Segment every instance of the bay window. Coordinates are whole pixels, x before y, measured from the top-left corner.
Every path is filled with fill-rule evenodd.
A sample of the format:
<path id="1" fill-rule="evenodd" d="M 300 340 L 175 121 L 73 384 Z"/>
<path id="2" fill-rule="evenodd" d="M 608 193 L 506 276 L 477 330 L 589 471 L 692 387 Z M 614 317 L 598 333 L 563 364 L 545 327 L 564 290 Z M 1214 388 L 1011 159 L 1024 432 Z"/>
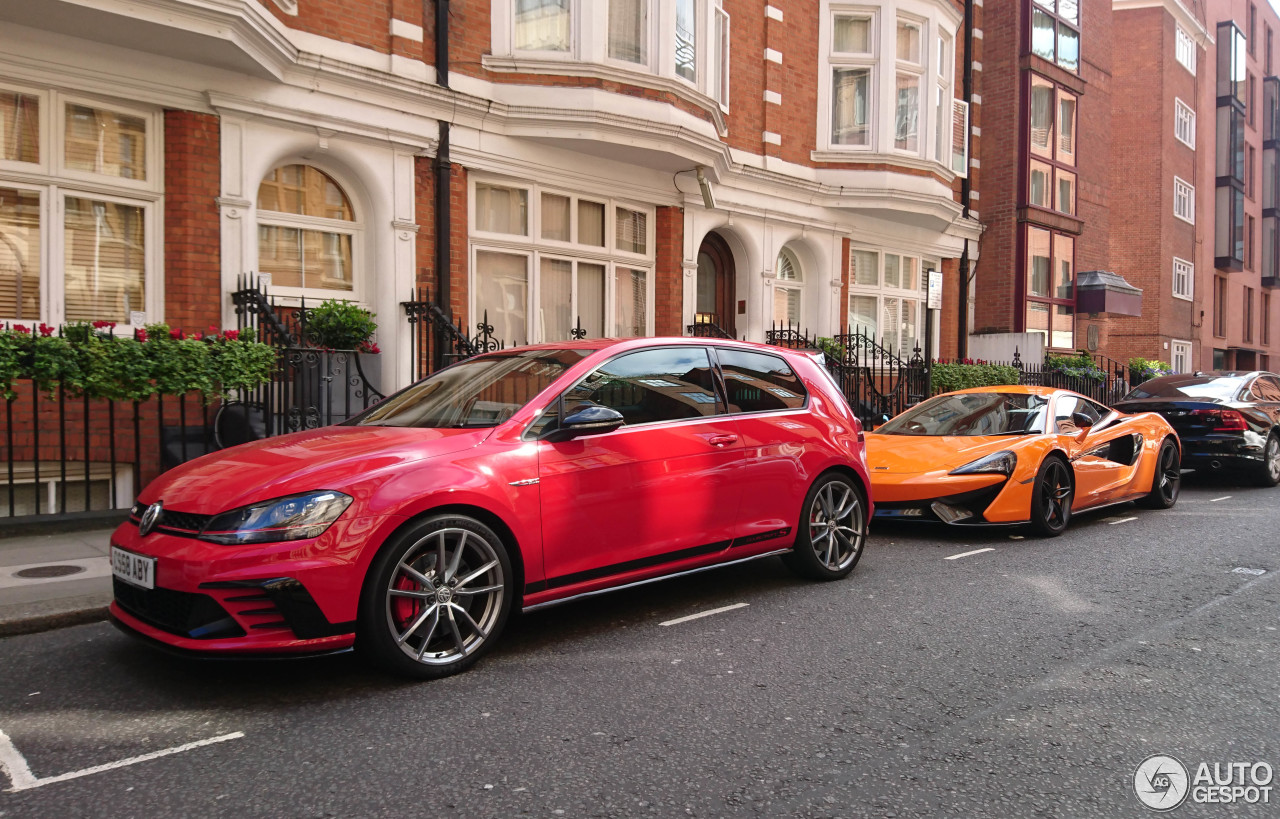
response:
<path id="1" fill-rule="evenodd" d="M 920 115 L 920 89 L 922 82 L 921 23 L 899 18 L 897 25 L 896 51 L 897 69 L 895 91 L 895 116 L 894 149 L 917 153 Z"/>
<path id="2" fill-rule="evenodd" d="M 903 359 L 908 358 L 916 346 L 922 344 L 926 280 L 921 271 L 928 269 L 937 269 L 937 263 L 902 254 L 855 248 L 851 248 L 848 313 L 848 332 L 866 335 Z"/>
<path id="3" fill-rule="evenodd" d="M 652 211 L 607 199 L 524 183 L 478 180 L 472 183 L 471 248 L 471 303 L 469 314 L 478 322 L 486 316 L 496 337 L 509 344 L 570 339 L 580 330 L 588 337 L 649 335 L 651 326 L 654 249 Z"/>
<path id="4" fill-rule="evenodd" d="M 1070 215 L 1076 214 L 1075 132 L 1077 100 L 1075 96 L 1039 74 L 1030 74 L 1029 137 L 1030 152 L 1026 204 Z"/>
<path id="5" fill-rule="evenodd" d="M 608 0 L 608 58 L 643 65 L 648 63 L 648 29 L 649 23 L 648 0 Z"/>
<path id="6" fill-rule="evenodd" d="M 160 201 L 159 113 L 123 104 L 99 101 L 51 90 L 0 86 L 0 321 L 58 324 L 73 321 L 109 320 L 121 325 L 160 319 L 157 286 L 158 233 L 156 225 Z"/>
<path id="7" fill-rule="evenodd" d="M 1032 0 L 1028 50 L 1033 54 L 1054 63 L 1070 72 L 1077 73 L 1079 69 L 1080 27 L 1080 9 L 1078 0 Z"/>
<path id="8" fill-rule="evenodd" d="M 514 0 L 514 48 L 518 51 L 535 51 L 568 52 L 570 48 L 571 15 L 570 0 Z"/>

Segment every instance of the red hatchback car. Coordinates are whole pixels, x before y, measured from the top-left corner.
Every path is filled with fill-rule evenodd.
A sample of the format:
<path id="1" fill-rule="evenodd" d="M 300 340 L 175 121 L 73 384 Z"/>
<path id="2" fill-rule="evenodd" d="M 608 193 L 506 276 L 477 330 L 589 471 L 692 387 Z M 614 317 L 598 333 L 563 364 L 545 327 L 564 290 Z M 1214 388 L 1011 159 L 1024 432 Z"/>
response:
<path id="1" fill-rule="evenodd" d="M 172 649 L 208 655 L 270 656 L 357 649 L 391 671 L 426 678 L 445 676 L 468 667 L 494 644 L 513 608 L 530 609 L 658 579 L 779 553 L 802 576 L 829 580 L 847 576 L 861 556 L 871 515 L 862 428 L 824 368 L 805 354 L 740 342 L 684 338 L 646 338 L 528 346 L 475 357 L 437 372 L 343 424 L 254 442 L 208 455 L 172 470 L 149 485 L 112 539 L 113 620 L 126 631 Z"/>

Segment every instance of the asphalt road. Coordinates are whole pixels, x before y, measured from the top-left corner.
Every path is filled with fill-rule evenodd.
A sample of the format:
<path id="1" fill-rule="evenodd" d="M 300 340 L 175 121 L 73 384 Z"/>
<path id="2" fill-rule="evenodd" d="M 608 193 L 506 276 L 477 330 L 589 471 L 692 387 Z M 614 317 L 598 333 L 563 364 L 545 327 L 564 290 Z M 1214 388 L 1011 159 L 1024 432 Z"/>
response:
<path id="1" fill-rule="evenodd" d="M 411 685 L 367 671 L 351 656 L 284 663 L 192 663 L 157 654 L 102 624 L 0 640 L 0 731 L 9 737 L 8 780 L 0 769 L 0 817 L 633 816 L 1115 817 L 1148 815 L 1132 791 L 1135 767 L 1150 754 L 1172 754 L 1194 771 L 1198 763 L 1265 762 L 1280 771 L 1280 490 L 1188 485 L 1175 510 L 1156 512 L 1122 506 L 1077 518 L 1063 537 L 1015 539 L 1010 532 L 878 524 L 862 563 L 846 581 L 820 585 L 796 580 L 773 558 L 535 613 L 516 621 L 497 650 L 469 674 Z M 1183 804 L 1175 816 L 1280 815 L 1280 793 L 1268 805 Z M 207 740 L 219 741 L 116 767 L 115 763 Z M 736 604 L 737 608 L 668 626 L 668 620 Z"/>

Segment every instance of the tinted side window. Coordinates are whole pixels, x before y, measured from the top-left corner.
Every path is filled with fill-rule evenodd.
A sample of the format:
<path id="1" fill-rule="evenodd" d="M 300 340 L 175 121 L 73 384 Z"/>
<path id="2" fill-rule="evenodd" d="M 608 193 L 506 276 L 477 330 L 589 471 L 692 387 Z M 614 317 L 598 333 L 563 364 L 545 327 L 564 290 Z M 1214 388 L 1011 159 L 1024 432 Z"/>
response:
<path id="1" fill-rule="evenodd" d="M 1280 401 L 1280 383 L 1274 377 L 1266 376 L 1261 376 L 1255 380 L 1251 391 L 1254 399 L 1259 401 L 1276 402 Z"/>
<path id="2" fill-rule="evenodd" d="M 625 354 L 604 364 L 563 395 L 566 416 L 586 406 L 597 405 L 620 411 L 628 425 L 643 424 L 715 415 L 719 409 L 708 352 L 702 347 L 673 347 Z"/>
<path id="3" fill-rule="evenodd" d="M 766 354 L 719 348 L 718 353 L 727 391 L 730 412 L 755 412 L 801 408 L 804 404 L 807 394 L 802 382 L 782 358 Z"/>
<path id="4" fill-rule="evenodd" d="M 1056 431 L 1060 434 L 1073 434 L 1079 431 L 1073 419 L 1073 414 L 1081 413 L 1089 417 L 1091 422 L 1096 423 L 1101 417 L 1103 413 L 1100 406 L 1073 396 L 1061 396 L 1057 399 L 1055 410 Z"/>

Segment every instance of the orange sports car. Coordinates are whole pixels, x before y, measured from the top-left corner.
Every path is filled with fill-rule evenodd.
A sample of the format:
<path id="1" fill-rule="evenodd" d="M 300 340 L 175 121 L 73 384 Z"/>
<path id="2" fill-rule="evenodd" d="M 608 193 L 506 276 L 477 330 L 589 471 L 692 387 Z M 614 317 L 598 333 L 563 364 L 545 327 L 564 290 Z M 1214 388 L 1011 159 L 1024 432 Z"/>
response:
<path id="1" fill-rule="evenodd" d="M 1061 534 L 1074 512 L 1134 500 L 1154 509 L 1174 506 L 1181 483 L 1181 451 L 1178 437 L 1167 421 L 1156 413 L 1124 414 L 1074 392 L 1044 387 L 1000 386 L 971 389 L 938 395 L 902 413 L 866 436 L 866 453 L 877 517 L 942 521 L 949 524 L 1026 524 L 1045 537 Z"/>

